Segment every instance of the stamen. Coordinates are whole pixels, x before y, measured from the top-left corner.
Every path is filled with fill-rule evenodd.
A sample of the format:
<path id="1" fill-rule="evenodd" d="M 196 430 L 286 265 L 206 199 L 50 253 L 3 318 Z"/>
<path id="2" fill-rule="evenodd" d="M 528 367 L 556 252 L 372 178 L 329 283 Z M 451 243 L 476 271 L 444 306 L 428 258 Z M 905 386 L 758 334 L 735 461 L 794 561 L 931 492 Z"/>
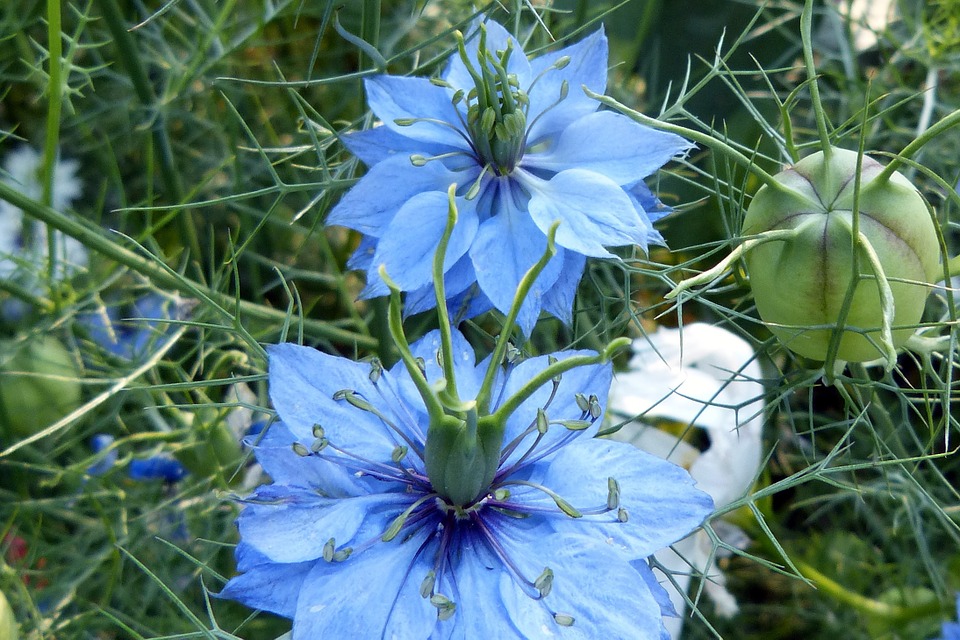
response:
<path id="1" fill-rule="evenodd" d="M 506 552 L 485 519 L 475 514 L 473 520 L 495 554 L 509 571 L 517 584 L 522 588 L 535 590 L 538 596 L 530 596 L 539 600 L 542 596 L 535 583 L 525 578 L 520 570 Z"/>
<path id="2" fill-rule="evenodd" d="M 546 597 L 551 591 L 554 577 L 554 573 L 549 567 L 545 567 L 540 576 L 535 580 L 534 585 L 538 590 L 541 598 Z"/>
<path id="3" fill-rule="evenodd" d="M 555 492 L 547 487 L 539 484 L 524 480 L 510 480 L 502 483 L 500 486 L 517 485 L 529 486 L 542 492 L 552 499 L 558 508 L 565 514 L 572 518 L 581 518 L 583 514 Z"/>
<path id="4" fill-rule="evenodd" d="M 618 481 L 612 477 L 608 477 L 608 486 L 607 509 L 612 510 L 619 507 L 620 503 L 620 487 Z"/>
<path id="5" fill-rule="evenodd" d="M 575 622 L 575 618 L 567 614 L 559 613 L 554 613 L 553 617 L 556 623 L 560 625 L 565 627 L 569 627 L 573 626 Z"/>
<path id="6" fill-rule="evenodd" d="M 423 456 L 422 452 L 415 442 L 403 431 L 399 428 L 381 412 L 362 396 L 354 390 L 347 389 L 343 389 L 333 393 L 333 399 L 336 401 L 344 400 L 353 406 L 363 411 L 369 412 L 379 419 L 411 449 L 415 451 L 422 460 Z M 402 402 L 399 406 L 403 406 Z M 425 373 L 425 366 L 423 370 Z"/>
<path id="7" fill-rule="evenodd" d="M 456 604 L 447 597 L 441 594 L 435 594 L 430 598 L 430 602 L 438 611 L 438 618 L 441 622 L 447 620 L 454 615 L 456 608 Z"/>
<path id="8" fill-rule="evenodd" d="M 396 537 L 401 531 L 412 513 L 423 504 L 431 500 L 437 496 L 434 492 L 423 496 L 417 500 L 395 518 L 380 537 L 383 542 L 388 542 Z"/>

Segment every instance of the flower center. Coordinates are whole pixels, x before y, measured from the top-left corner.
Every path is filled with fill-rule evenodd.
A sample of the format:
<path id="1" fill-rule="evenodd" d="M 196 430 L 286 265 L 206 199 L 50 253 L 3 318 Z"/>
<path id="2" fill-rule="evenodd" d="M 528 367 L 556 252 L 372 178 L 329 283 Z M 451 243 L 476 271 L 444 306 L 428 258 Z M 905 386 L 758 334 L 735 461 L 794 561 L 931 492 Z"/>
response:
<path id="1" fill-rule="evenodd" d="M 487 36 L 485 27 L 481 24 L 477 57 L 478 70 L 468 57 L 463 39 L 459 37 L 459 53 L 476 86 L 464 95 L 462 89 L 453 96 L 455 104 L 464 99 L 467 109 L 467 131 L 474 147 L 484 165 L 488 165 L 499 175 L 507 175 L 512 171 L 522 157 L 526 138 L 528 98 L 526 92 L 520 89 L 517 77 L 507 72 L 508 62 L 513 50 L 512 41 L 508 41 L 505 50 L 492 52 L 487 47 Z"/>

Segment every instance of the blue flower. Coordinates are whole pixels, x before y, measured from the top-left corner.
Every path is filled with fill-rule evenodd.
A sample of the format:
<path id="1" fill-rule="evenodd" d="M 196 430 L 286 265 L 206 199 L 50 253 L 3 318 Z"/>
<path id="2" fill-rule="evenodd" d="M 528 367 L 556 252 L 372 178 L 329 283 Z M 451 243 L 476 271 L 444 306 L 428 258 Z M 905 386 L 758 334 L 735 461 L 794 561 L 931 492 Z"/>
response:
<path id="1" fill-rule="evenodd" d="M 111 448 L 93 464 L 87 468 L 87 474 L 96 476 L 103 475 L 110 471 L 117 462 L 119 455 L 116 448 Z M 94 454 L 98 454 L 109 447 L 115 442 L 115 438 L 108 434 L 99 433 L 95 435 L 90 442 L 90 448 Z"/>
<path id="2" fill-rule="evenodd" d="M 942 628 L 942 636 L 937 640 L 960 640 L 960 622 L 944 622 Z M 960 593 L 957 596 L 957 611 L 958 619 L 960 619 Z"/>
<path id="3" fill-rule="evenodd" d="M 177 482 L 187 475 L 187 470 L 179 461 L 172 457 L 164 455 L 158 455 L 143 459 L 135 459 L 130 462 L 128 469 L 128 474 L 131 479 L 138 481 L 144 481 L 161 480 L 167 483 Z"/>
<path id="4" fill-rule="evenodd" d="M 256 457 L 273 480 L 247 498 L 238 522 L 241 538 L 236 550 L 240 574 L 229 581 L 220 595 L 293 620 L 292 640 L 323 638 L 475 638 L 479 637 L 666 638 L 661 616 L 673 609 L 645 559 L 692 532 L 713 509 L 710 497 L 695 488 L 687 471 L 623 443 L 594 438 L 604 414 L 598 398 L 606 398 L 612 375 L 608 353 L 573 351 L 512 362 L 491 356 L 478 365 L 473 350 L 460 333 L 434 331 L 411 346 L 400 345 L 405 361 L 387 371 L 377 363 L 354 362 L 291 344 L 269 347 L 269 393 L 280 420 L 269 427 L 255 447 Z M 435 401 L 438 397 L 447 411 L 438 416 Z"/>
<path id="5" fill-rule="evenodd" d="M 494 308 L 507 312 L 522 276 L 546 250 L 548 228 L 558 220 L 557 253 L 539 278 L 520 313 L 518 325 L 528 335 L 542 310 L 570 323 L 574 294 L 588 257 L 613 257 L 606 247 L 663 243 L 651 223 L 668 213 L 642 180 L 692 146 L 683 138 L 639 125 L 621 114 L 598 110 L 598 103 L 583 92 L 582 86 L 601 94 L 606 86 L 608 45 L 602 30 L 567 48 L 529 60 L 517 42 L 497 23 L 489 20 L 473 29 L 439 79 L 380 75 L 364 81 L 370 107 L 383 125 L 342 136 L 345 146 L 370 168 L 330 213 L 326 223 L 357 229 L 363 238 L 349 266 L 367 271 L 367 286 L 361 297 L 376 297 L 388 291 L 378 272 L 380 264 L 407 295 L 407 314 L 434 307 L 431 270 L 433 254 L 447 221 L 447 187 L 457 183 L 458 220 L 444 260 L 445 288 L 456 318 L 470 317 Z"/>
<path id="6" fill-rule="evenodd" d="M 93 341 L 112 354 L 126 360 L 133 360 L 145 356 L 157 337 L 172 326 L 167 321 L 178 316 L 176 302 L 156 293 L 151 293 L 140 298 L 129 305 L 120 305 L 105 307 L 93 312 L 81 315 L 79 319 Z"/>

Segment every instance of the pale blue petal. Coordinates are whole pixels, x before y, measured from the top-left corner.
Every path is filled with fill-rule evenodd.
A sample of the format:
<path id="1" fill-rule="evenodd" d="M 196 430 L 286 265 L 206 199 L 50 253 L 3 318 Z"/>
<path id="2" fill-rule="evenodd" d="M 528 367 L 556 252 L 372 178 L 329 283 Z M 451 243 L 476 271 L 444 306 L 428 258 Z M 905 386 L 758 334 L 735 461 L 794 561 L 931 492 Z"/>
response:
<path id="1" fill-rule="evenodd" d="M 569 326 L 574 318 L 572 314 L 576 291 L 583 274 L 587 258 L 581 254 L 571 251 L 564 251 L 561 271 L 556 281 L 545 293 L 543 299 L 543 309 Z"/>
<path id="2" fill-rule="evenodd" d="M 565 640 L 592 640 L 596 638 L 618 638 L 636 640 L 661 640 L 663 627 L 660 607 L 650 592 L 642 575 L 601 542 L 586 541 L 578 536 L 555 535 L 543 540 L 541 544 L 556 547 L 551 559 L 554 578 L 552 591 L 540 602 L 518 595 L 515 587 L 506 576 L 501 578 L 501 594 L 509 616 L 527 637 L 543 637 L 549 634 Z M 569 627 L 559 626 L 552 617 L 556 613 L 572 616 L 575 622 Z"/>
<path id="3" fill-rule="evenodd" d="M 551 382 L 542 385 L 508 418 L 505 431 L 504 445 L 508 444 L 527 430 L 536 419 L 538 409 L 546 407 L 545 412 L 549 420 L 579 420 L 583 414 L 576 401 L 576 394 L 580 393 L 587 397 L 594 395 L 604 401 L 607 395 L 612 377 L 612 366 L 599 364 L 577 367 L 563 373 L 555 393 Z M 510 371 L 503 389 L 501 404 L 521 389 L 549 365 L 549 356 L 539 356 L 523 361 Z M 602 420 L 602 416 L 584 431 L 572 432 L 562 425 L 551 425 L 537 446 L 538 454 L 528 459 L 538 459 L 541 451 L 549 459 L 556 454 L 552 449 L 574 438 L 591 439 L 597 431 Z M 534 429 L 514 451 L 503 465 L 504 470 L 509 468 L 535 441 L 538 432 Z M 596 351 L 569 351 L 552 354 L 559 362 L 575 356 L 596 356 Z"/>
<path id="4" fill-rule="evenodd" d="M 371 269 L 379 271 L 381 265 L 385 267 L 388 276 L 404 291 L 414 290 L 433 282 L 433 265 L 437 249 L 448 222 L 448 197 L 445 191 L 432 191 L 415 195 L 402 206 L 386 229 L 378 244 Z M 462 197 L 456 199 L 458 218 L 450 238 L 444 259 L 444 271 L 450 268 L 467 252 L 477 232 L 478 220 L 475 208 L 475 200 L 468 200 Z"/>
<path id="5" fill-rule="evenodd" d="M 465 291 L 472 285 L 476 283 L 476 275 L 469 255 L 464 255 L 444 273 L 444 290 L 446 298 L 449 301 Z M 407 294 L 404 306 L 404 315 L 408 316 L 435 308 L 436 304 L 435 286 L 431 283 Z M 448 304 L 450 315 L 455 316 L 456 308 Z"/>
<path id="6" fill-rule="evenodd" d="M 675 617 L 679 616 L 667 590 L 661 584 L 656 575 L 649 565 L 647 560 L 637 560 L 631 562 L 631 566 L 640 573 L 661 610 L 661 612 L 664 616 Z"/>
<path id="7" fill-rule="evenodd" d="M 268 346 L 269 362 L 269 393 L 274 406 L 292 432 L 300 440 L 312 442 L 314 425 L 322 425 L 330 442 L 368 459 L 380 462 L 390 461 L 393 448 L 401 442 L 398 436 L 375 415 L 351 405 L 345 400 L 333 400 L 334 394 L 342 390 L 353 390 L 370 402 L 400 429 L 407 433 L 409 425 L 398 419 L 390 403 L 380 402 L 382 395 L 378 385 L 391 385 L 388 375 L 383 376 L 376 385 L 370 381 L 371 366 L 367 363 L 355 362 L 322 353 L 314 349 L 290 344 Z"/>
<path id="8" fill-rule="evenodd" d="M 485 20 L 483 23 L 487 31 L 486 42 L 487 50 L 492 53 L 506 49 L 508 40 L 512 43 L 513 51 L 508 62 L 507 70 L 509 74 L 516 74 L 520 88 L 526 90 L 532 80 L 530 69 L 530 63 L 526 57 L 520 44 L 498 23 L 492 20 Z M 451 56 L 449 66 L 443 75 L 444 79 L 454 87 L 466 91 L 474 88 L 475 84 L 459 54 L 455 53 Z M 477 59 L 477 53 L 479 45 L 479 27 L 480 21 L 475 21 L 465 33 L 465 48 L 471 64 L 475 70 L 479 71 Z"/>
<path id="9" fill-rule="evenodd" d="M 545 253 L 547 244 L 546 236 L 531 220 L 528 214 L 512 206 L 503 206 L 498 213 L 481 224 L 469 253 L 481 288 L 496 308 L 505 313 L 509 312 L 521 280 L 526 273 Z M 542 297 L 559 276 L 563 257 L 558 255 L 551 260 L 532 286 L 517 318 L 517 323 L 524 335 L 529 335 L 539 316 L 542 304 Z"/>
<path id="10" fill-rule="evenodd" d="M 307 562 L 292 564 L 277 564 L 264 559 L 263 562 L 245 567 L 242 574 L 231 579 L 217 596 L 223 598 L 237 601 L 251 608 L 268 611 L 287 618 L 293 618 L 296 611 L 296 605 L 303 582 L 316 562 Z M 243 542 L 237 548 L 237 558 L 242 557 Z"/>
<path id="11" fill-rule="evenodd" d="M 645 558 L 685 537 L 700 525 L 713 510 L 713 502 L 709 495 L 695 488 L 693 479 L 685 469 L 644 452 L 628 444 L 606 440 L 581 438 L 558 453 L 551 461 L 542 482 L 577 508 L 586 509 L 606 504 L 608 492 L 608 477 L 614 477 L 620 485 L 621 505 L 630 514 L 628 523 L 619 523 L 616 510 L 600 516 L 577 519 L 577 530 L 598 540 L 616 544 L 632 559 Z"/>
<path id="12" fill-rule="evenodd" d="M 339 464 L 314 456 L 306 458 L 293 451 L 293 444 L 299 442 L 308 448 L 314 439 L 300 440 L 281 422 L 274 422 L 261 435 L 246 439 L 247 444 L 255 447 L 254 453 L 263 470 L 278 484 L 309 488 L 322 491 L 328 497 L 346 497 L 370 493 L 370 480 L 366 477 L 358 478 L 351 470 Z"/>
<path id="13" fill-rule="evenodd" d="M 672 208 L 662 203 L 659 199 L 642 180 L 623 188 L 629 197 L 630 197 L 639 213 L 643 213 L 651 223 L 657 221 L 673 212 Z"/>
<path id="14" fill-rule="evenodd" d="M 586 95 L 582 89 L 583 85 L 596 93 L 604 93 L 606 88 L 608 61 L 608 43 L 602 28 L 577 43 L 555 52 L 538 57 L 531 61 L 531 77 L 540 76 L 530 93 L 528 144 L 534 145 L 559 133 L 572 122 L 597 110 L 599 103 Z M 562 56 L 570 56 L 570 63 L 563 69 L 545 71 Z M 561 86 L 565 80 L 568 86 L 568 96 L 554 107 L 560 96 Z"/>
<path id="15" fill-rule="evenodd" d="M 386 235 L 386 231 L 402 207 L 419 193 L 436 191 L 444 194 L 449 185 L 458 181 L 458 176 L 445 168 L 440 162 L 430 162 L 419 168 L 411 164 L 408 156 L 395 156 L 373 166 L 363 178 L 346 193 L 328 215 L 325 224 L 348 227 L 369 236 L 379 238 Z"/>
<path id="16" fill-rule="evenodd" d="M 341 135 L 341 140 L 347 149 L 369 167 L 395 156 L 399 155 L 408 158 L 412 154 L 417 153 L 428 157 L 442 153 L 448 152 L 453 149 L 446 145 L 436 144 L 403 135 L 386 126 L 377 126 L 369 129 L 346 133 Z"/>
<path id="17" fill-rule="evenodd" d="M 471 147 L 463 134 L 458 132 L 461 128 L 460 117 L 452 102 L 452 92 L 448 89 L 432 84 L 428 78 L 380 75 L 366 79 L 364 83 L 370 108 L 386 127 L 403 136 L 431 143 L 467 150 Z M 400 126 L 395 121 L 399 119 L 414 119 L 419 120 L 410 126 Z"/>
<path id="18" fill-rule="evenodd" d="M 266 485 L 258 490 L 250 499 L 237 521 L 241 539 L 274 562 L 297 563 L 321 558 L 325 544 L 332 538 L 338 549 L 352 544 L 357 533 L 366 520 L 367 526 L 384 532 L 392 520 L 412 502 L 412 497 L 402 493 L 385 493 L 347 498 L 324 498 L 312 492 L 274 485 Z M 257 502 L 269 500 L 270 504 Z"/>
<path id="19" fill-rule="evenodd" d="M 591 257 L 613 257 L 604 247 L 629 245 L 645 241 L 646 229 L 635 210 L 633 204 L 621 187 L 605 176 L 582 169 L 570 169 L 557 174 L 545 182 L 527 174 L 523 179 L 523 183 L 531 192 L 529 212 L 538 227 L 545 232 L 556 221 L 561 221 L 555 238 L 558 245 Z"/>
<path id="20" fill-rule="evenodd" d="M 426 535 L 422 533 L 402 542 L 398 538 L 389 543 L 379 543 L 338 563 L 317 563 L 301 588 L 293 630 L 293 640 L 372 638 L 388 638 L 398 640 L 420 640 L 428 638 L 437 621 L 437 612 L 430 602 L 419 595 L 419 588 L 431 565 L 431 552 L 418 553 Z"/>
<path id="21" fill-rule="evenodd" d="M 372 264 L 378 238 L 364 235 L 362 236 L 356 250 L 347 261 L 347 267 L 352 270 L 361 270 L 366 271 Z"/>
<path id="22" fill-rule="evenodd" d="M 544 153 L 524 155 L 522 167 L 558 172 L 574 168 L 583 169 L 604 175 L 618 185 L 633 184 L 639 179 L 651 174 L 675 157 L 689 150 L 692 146 L 688 141 L 674 134 L 660 131 L 639 124 L 621 114 L 608 111 L 599 111 L 587 115 L 571 123 L 560 135 L 555 144 Z"/>
<path id="23" fill-rule="evenodd" d="M 455 581 L 449 594 L 444 591 L 457 605 L 456 614 L 448 621 L 439 621 L 430 640 L 473 640 L 494 635 L 499 640 L 522 637 L 507 617 L 500 602 L 499 588 L 501 576 L 506 570 L 499 560 L 491 556 L 483 542 L 463 540 L 454 553 Z M 446 584 L 440 584 L 446 590 Z"/>
<path id="24" fill-rule="evenodd" d="M 486 368 L 477 366 L 475 351 L 468 341 L 456 328 L 451 329 L 452 351 L 454 358 L 454 372 L 457 377 L 456 386 L 459 396 L 463 399 L 470 399 L 476 396 Z M 411 351 L 414 356 L 423 359 L 425 367 L 427 381 L 434 384 L 438 382 L 445 376 L 438 359 L 441 348 L 440 331 L 434 330 L 424 336 L 411 346 Z M 401 367 L 402 363 L 398 363 L 397 367 Z"/>

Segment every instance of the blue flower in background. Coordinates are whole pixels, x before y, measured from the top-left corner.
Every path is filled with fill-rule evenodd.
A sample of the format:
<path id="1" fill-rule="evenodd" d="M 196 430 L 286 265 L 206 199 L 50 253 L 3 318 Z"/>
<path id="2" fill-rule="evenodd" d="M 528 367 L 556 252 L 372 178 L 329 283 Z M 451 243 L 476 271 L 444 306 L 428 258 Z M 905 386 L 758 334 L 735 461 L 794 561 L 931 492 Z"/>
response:
<path id="1" fill-rule="evenodd" d="M 606 247 L 663 243 L 652 223 L 668 212 L 642 180 L 692 146 L 679 136 L 650 129 L 610 111 L 598 111 L 598 103 L 583 92 L 582 86 L 601 94 L 606 88 L 608 43 L 602 30 L 567 48 L 529 60 L 517 42 L 497 22 L 489 21 L 474 28 L 439 79 L 380 75 L 364 81 L 370 107 L 383 125 L 343 136 L 344 144 L 370 169 L 330 213 L 326 223 L 357 229 L 364 237 L 349 266 L 367 271 L 367 286 L 361 297 L 375 297 L 388 292 L 377 271 L 384 264 L 389 276 L 407 293 L 407 314 L 434 307 L 431 269 L 434 251 L 447 223 L 447 187 L 456 182 L 459 216 L 444 262 L 445 288 L 455 317 L 470 317 L 494 308 L 507 312 L 523 275 L 545 252 L 549 227 L 558 220 L 557 254 L 538 279 L 520 313 L 518 325 L 528 335 L 542 309 L 570 323 L 574 295 L 588 257 L 613 257 Z"/>
<path id="2" fill-rule="evenodd" d="M 103 307 L 94 312 L 83 314 L 79 319 L 93 341 L 114 355 L 127 360 L 133 360 L 144 356 L 156 339 L 172 326 L 167 321 L 177 317 L 176 302 L 157 293 L 150 293 L 140 298 L 129 305 L 119 305 Z"/>
<path id="3" fill-rule="evenodd" d="M 128 474 L 131 479 L 141 481 L 161 480 L 168 483 L 177 482 L 187 475 L 187 469 L 178 461 L 172 457 L 164 455 L 157 455 L 144 459 L 135 459 L 130 462 L 128 469 Z"/>
<path id="4" fill-rule="evenodd" d="M 942 636 L 937 640 L 960 640 L 960 621 L 956 622 L 945 622 L 942 627 Z M 960 618 L 960 593 L 957 596 L 957 614 L 959 620 Z"/>
<path id="5" fill-rule="evenodd" d="M 595 438 L 603 413 L 598 398 L 606 398 L 612 374 L 610 364 L 575 365 L 597 353 L 576 351 L 491 367 L 489 358 L 477 366 L 471 346 L 455 331 L 449 349 L 453 376 L 441 368 L 442 337 L 434 331 L 409 348 L 423 376 L 415 379 L 403 364 L 386 371 L 377 364 L 354 362 L 288 343 L 269 348 L 269 393 L 280 420 L 269 427 L 255 448 L 256 457 L 273 480 L 249 496 L 238 521 L 241 538 L 236 550 L 240 575 L 230 580 L 220 595 L 294 620 L 292 639 L 338 638 L 617 637 L 665 639 L 661 615 L 673 613 L 667 595 L 654 578 L 646 557 L 692 532 L 713 509 L 710 497 L 695 488 L 687 471 L 626 444 Z M 431 455 L 445 434 L 474 440 L 463 452 L 484 442 L 485 418 L 504 413 L 491 467 L 487 482 L 465 492 L 459 483 L 475 469 L 476 458 L 444 456 L 439 467 Z M 467 414 L 454 431 L 438 427 L 422 392 L 426 384 L 433 390 L 475 400 L 449 401 Z M 489 385 L 490 410 L 476 412 Z"/>
<path id="6" fill-rule="evenodd" d="M 96 462 L 87 468 L 87 474 L 96 476 L 103 475 L 110 471 L 116 463 L 119 455 L 116 448 L 112 448 Z M 103 433 L 94 435 L 90 442 L 90 448 L 94 454 L 98 454 L 110 446 L 115 442 L 115 437 Z"/>
<path id="7" fill-rule="evenodd" d="M 134 481 L 146 481 L 161 480 L 168 483 L 177 482 L 187 475 L 188 471 L 179 461 L 168 455 L 161 454 L 148 458 L 131 460 L 128 467 L 128 476 Z M 118 461 L 119 454 L 117 448 L 112 448 L 99 460 L 86 469 L 89 475 L 103 475 L 110 471 Z M 94 435 L 90 442 L 90 447 L 93 453 L 98 454 L 115 443 L 115 438 L 108 434 L 100 434 Z"/>

